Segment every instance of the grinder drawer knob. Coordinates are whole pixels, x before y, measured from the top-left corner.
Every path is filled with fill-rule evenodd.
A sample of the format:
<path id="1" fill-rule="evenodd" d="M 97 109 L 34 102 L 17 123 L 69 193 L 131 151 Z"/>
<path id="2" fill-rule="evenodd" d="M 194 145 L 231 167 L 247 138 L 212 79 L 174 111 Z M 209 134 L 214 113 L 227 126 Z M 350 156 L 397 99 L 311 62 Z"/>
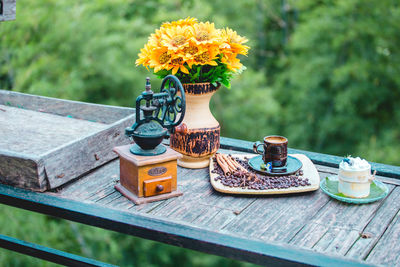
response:
<path id="1" fill-rule="evenodd" d="M 159 192 L 160 192 L 164 190 L 164 186 L 162 185 L 157 185 L 156 187 L 156 191 Z"/>

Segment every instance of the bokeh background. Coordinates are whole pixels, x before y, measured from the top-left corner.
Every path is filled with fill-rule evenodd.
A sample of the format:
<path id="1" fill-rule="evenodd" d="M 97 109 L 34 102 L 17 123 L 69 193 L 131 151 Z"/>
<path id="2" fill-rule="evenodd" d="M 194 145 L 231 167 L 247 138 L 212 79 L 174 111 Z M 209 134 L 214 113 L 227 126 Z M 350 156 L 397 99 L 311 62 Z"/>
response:
<path id="1" fill-rule="evenodd" d="M 144 78 L 153 75 L 143 67 L 135 67 L 135 61 L 148 36 L 163 22 L 192 16 L 202 21 L 213 21 L 218 28 L 228 26 L 249 39 L 250 53 L 241 59 L 248 69 L 233 80 L 231 89 L 221 88 L 213 98 L 211 105 L 212 112 L 221 124 L 223 136 L 254 141 L 272 133 L 288 136 L 290 147 L 343 156 L 350 155 L 363 157 L 371 161 L 400 165 L 400 6 L 397 0 L 252 0 L 240 1 L 206 0 L 19 0 L 17 4 L 17 21 L 0 23 L 0 88 L 8 90 L 75 100 L 133 107 L 136 96 L 144 89 Z M 124 266 L 246 266 L 248 264 L 170 246 L 11 208 L 0 205 L 0 225 L 1 233 L 81 255 Z M 16 266 L 51 266 L 52 264 L 0 249 L 0 264 Z M 153 88 L 159 88 L 160 81 L 152 77 Z"/>

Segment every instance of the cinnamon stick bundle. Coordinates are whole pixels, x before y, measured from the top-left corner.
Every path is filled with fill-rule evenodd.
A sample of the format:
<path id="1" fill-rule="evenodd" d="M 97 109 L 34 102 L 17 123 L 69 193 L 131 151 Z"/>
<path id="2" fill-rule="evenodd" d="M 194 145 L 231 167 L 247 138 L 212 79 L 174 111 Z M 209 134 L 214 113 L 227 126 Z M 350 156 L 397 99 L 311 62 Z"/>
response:
<path id="1" fill-rule="evenodd" d="M 225 175 L 229 175 L 230 174 L 230 170 L 228 166 L 225 161 L 221 155 L 222 154 L 216 154 L 216 159 L 218 164 L 221 168 L 223 171 Z"/>
<path id="2" fill-rule="evenodd" d="M 250 172 L 246 169 L 231 156 L 225 154 L 217 153 L 215 156 L 217 163 L 221 168 L 223 171 L 225 176 L 227 177 L 231 175 L 237 177 L 241 179 L 240 186 L 243 187 L 247 186 L 250 182 L 258 181 L 258 179 L 257 175 L 251 172 Z"/>
<path id="3" fill-rule="evenodd" d="M 218 164 L 222 169 L 223 170 L 225 175 L 230 174 L 232 174 L 238 171 L 240 171 L 244 173 L 248 173 L 248 171 L 233 158 L 232 157 L 225 154 L 223 154 L 217 153 L 216 156 L 215 155 Z"/>

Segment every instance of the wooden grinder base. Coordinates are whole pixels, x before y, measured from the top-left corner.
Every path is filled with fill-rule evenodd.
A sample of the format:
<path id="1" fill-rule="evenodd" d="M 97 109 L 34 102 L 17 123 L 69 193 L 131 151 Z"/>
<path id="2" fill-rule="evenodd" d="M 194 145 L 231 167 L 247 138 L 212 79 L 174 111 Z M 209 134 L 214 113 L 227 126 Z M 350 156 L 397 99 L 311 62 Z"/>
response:
<path id="1" fill-rule="evenodd" d="M 183 193 L 177 191 L 177 159 L 181 158 L 182 155 L 168 147 L 164 154 L 153 156 L 147 156 L 135 155 L 130 152 L 131 145 L 122 146 L 116 147 L 112 150 L 119 155 L 120 163 L 120 182 L 115 187 L 120 193 L 136 204 L 142 204 L 167 199 L 173 197 L 181 196 Z"/>
<path id="2" fill-rule="evenodd" d="M 135 203 L 137 205 L 153 202 L 168 199 L 173 197 L 177 197 L 183 195 L 183 193 L 179 191 L 175 191 L 168 193 L 158 195 L 149 197 L 139 197 L 134 194 L 124 187 L 119 183 L 115 185 L 115 189 L 117 190 L 124 196 Z"/>

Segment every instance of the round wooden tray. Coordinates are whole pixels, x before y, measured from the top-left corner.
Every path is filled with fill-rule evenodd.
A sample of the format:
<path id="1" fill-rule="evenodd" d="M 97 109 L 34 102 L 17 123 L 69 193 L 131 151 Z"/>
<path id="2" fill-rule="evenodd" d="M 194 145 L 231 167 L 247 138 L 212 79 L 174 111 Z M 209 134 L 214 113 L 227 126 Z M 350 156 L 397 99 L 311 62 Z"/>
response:
<path id="1" fill-rule="evenodd" d="M 277 194 L 285 194 L 305 192 L 318 190 L 320 184 L 320 180 L 318 172 L 316 168 L 310 159 L 306 156 L 302 154 L 292 154 L 290 155 L 298 159 L 302 162 L 303 177 L 308 178 L 311 185 L 307 186 L 296 187 L 292 187 L 284 189 L 275 189 L 257 190 L 238 187 L 229 187 L 222 184 L 219 180 L 217 181 L 213 180 L 219 175 L 211 172 L 214 169 L 213 158 L 210 158 L 210 165 L 209 169 L 210 175 L 210 180 L 211 184 L 215 190 L 223 193 L 236 194 L 258 195 Z M 231 156 L 244 159 L 244 157 L 251 158 L 258 155 L 250 154 L 234 154 Z"/>

